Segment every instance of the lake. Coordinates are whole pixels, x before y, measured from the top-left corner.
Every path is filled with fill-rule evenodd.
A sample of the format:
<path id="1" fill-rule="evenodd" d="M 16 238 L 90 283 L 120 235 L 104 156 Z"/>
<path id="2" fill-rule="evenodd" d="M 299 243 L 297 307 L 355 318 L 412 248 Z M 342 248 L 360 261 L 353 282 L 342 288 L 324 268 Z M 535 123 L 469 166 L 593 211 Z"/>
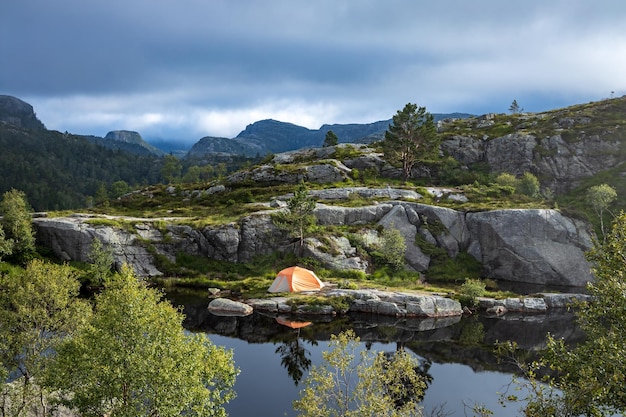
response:
<path id="1" fill-rule="evenodd" d="M 264 416 L 296 416 L 291 402 L 299 397 L 299 391 L 310 367 L 320 364 L 322 350 L 327 350 L 330 335 L 352 328 L 361 339 L 361 348 L 392 353 L 401 347 L 418 357 L 430 381 L 422 404 L 426 411 L 442 405 L 453 416 L 464 416 L 464 405 L 482 404 L 492 410 L 496 416 L 520 416 L 518 403 L 503 408 L 499 403 L 499 395 L 511 382 L 515 369 L 509 364 L 499 362 L 493 351 L 494 344 L 498 341 L 513 340 L 523 349 L 532 351 L 543 347 L 546 332 L 574 343 L 583 339 L 582 333 L 575 327 L 573 314 L 561 311 L 547 314 L 525 316 L 508 314 L 502 317 L 475 316 L 440 319 L 414 319 L 360 315 L 350 315 L 333 319 L 326 317 L 275 317 L 256 313 L 247 317 L 229 317 L 215 316 L 207 311 L 208 297 L 169 295 L 175 305 L 183 305 L 186 316 L 185 325 L 190 331 L 207 333 L 213 343 L 233 350 L 236 365 L 241 371 L 235 386 L 238 397 L 225 407 L 231 417 Z M 295 328 L 302 322 L 308 323 L 305 327 Z"/>

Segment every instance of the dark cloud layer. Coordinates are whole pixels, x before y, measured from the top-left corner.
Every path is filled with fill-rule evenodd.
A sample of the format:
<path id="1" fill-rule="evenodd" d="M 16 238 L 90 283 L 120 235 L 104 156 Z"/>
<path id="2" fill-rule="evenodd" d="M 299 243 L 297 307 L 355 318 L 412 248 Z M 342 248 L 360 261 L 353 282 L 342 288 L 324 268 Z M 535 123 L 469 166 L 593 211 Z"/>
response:
<path id="1" fill-rule="evenodd" d="M 514 97 L 529 111 L 537 111 L 626 93 L 626 31 L 626 3 L 622 0 L 533 0 L 521 2 L 445 0 L 434 2 L 403 0 L 353 2 L 333 0 L 309 2 L 286 0 L 161 0 L 23 0 L 4 3 L 0 16 L 0 43 L 3 59 L 0 68 L 0 93 L 14 95 L 29 101 L 49 128 L 101 135 L 112 129 L 134 129 L 149 137 L 166 136 L 192 142 L 207 134 L 233 136 L 247 124 L 266 117 L 317 127 L 323 123 L 367 122 L 387 118 L 409 101 L 416 102 L 434 112 L 472 112 L 505 111 Z"/>

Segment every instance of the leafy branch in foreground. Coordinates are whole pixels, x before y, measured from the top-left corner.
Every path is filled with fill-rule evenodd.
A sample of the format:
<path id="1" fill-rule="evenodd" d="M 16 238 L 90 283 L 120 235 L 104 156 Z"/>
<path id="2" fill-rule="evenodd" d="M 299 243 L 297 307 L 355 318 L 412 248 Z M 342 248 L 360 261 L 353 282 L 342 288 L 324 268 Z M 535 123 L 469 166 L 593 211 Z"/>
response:
<path id="1" fill-rule="evenodd" d="M 610 232 L 602 242 L 587 255 L 594 266 L 595 281 L 587 286 L 591 301 L 578 305 L 576 313 L 579 325 L 586 335 L 585 341 L 575 346 L 568 346 L 563 339 L 556 339 L 548 335 L 547 347 L 538 360 L 520 367 L 525 373 L 527 384 L 531 389 L 524 415 L 535 417 L 548 415 L 557 416 L 610 416 L 626 414 L 626 391 L 623 386 L 626 376 L 626 300 L 626 213 L 621 213 L 616 219 Z M 508 346 L 510 352 L 514 347 Z"/>
<path id="2" fill-rule="evenodd" d="M 405 416 L 423 416 L 422 411 L 418 404 L 426 388 L 426 384 L 419 372 L 419 362 L 404 350 L 396 352 L 390 357 L 381 352 L 363 351 L 359 352 L 359 339 L 351 329 L 336 336 L 331 336 L 330 350 L 322 353 L 323 363 L 313 368 L 304 382 L 306 387 L 300 392 L 300 399 L 294 402 L 294 409 L 299 411 L 302 417 L 323 416 L 331 417 L 384 416 L 396 417 Z"/>
<path id="3" fill-rule="evenodd" d="M 236 396 L 232 389 L 238 370 L 234 367 L 232 352 L 213 345 L 204 334 L 187 334 L 182 326 L 183 315 L 166 301 L 158 290 L 145 287 L 126 265 L 120 274 L 106 281 L 103 293 L 97 296 L 95 313 L 85 326 L 59 346 L 57 354 L 46 375 L 45 384 L 59 393 L 62 404 L 84 415 L 147 416 L 227 416 L 222 405 Z"/>

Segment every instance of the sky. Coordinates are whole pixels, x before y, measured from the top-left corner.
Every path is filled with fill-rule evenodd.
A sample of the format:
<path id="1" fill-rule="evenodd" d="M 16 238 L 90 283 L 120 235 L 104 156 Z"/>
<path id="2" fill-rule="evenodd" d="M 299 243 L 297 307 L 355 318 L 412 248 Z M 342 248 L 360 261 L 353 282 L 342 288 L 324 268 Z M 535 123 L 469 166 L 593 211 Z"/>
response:
<path id="1" fill-rule="evenodd" d="M 0 0 L 0 94 L 11 95 L 30 103 L 46 128 L 80 134 L 103 136 L 110 130 L 134 130 L 148 140 L 165 139 L 191 144 L 206 136 L 233 137 L 257 120 L 274 119 L 316 129 L 327 123 L 367 123 L 389 119 L 409 101 L 425 107 L 430 113 L 505 113 L 514 99 L 525 111 L 536 112 L 626 95 L 626 0 L 527 0 L 523 1 L 481 0 L 154 0 Z"/>

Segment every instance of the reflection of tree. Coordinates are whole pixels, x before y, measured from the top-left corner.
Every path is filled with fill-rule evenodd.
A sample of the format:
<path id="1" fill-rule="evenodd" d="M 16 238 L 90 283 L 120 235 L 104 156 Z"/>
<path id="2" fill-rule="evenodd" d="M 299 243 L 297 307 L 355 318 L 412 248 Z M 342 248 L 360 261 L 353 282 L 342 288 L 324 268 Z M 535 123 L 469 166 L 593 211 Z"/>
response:
<path id="1" fill-rule="evenodd" d="M 288 374 L 294 381 L 297 386 L 304 374 L 311 366 L 310 352 L 302 345 L 299 336 L 299 330 L 293 334 L 295 337 L 290 337 L 289 340 L 285 340 L 274 352 L 281 355 L 281 363 L 287 370 Z"/>
<path id="2" fill-rule="evenodd" d="M 475 318 L 473 319 L 465 320 L 464 324 L 461 330 L 459 337 L 459 343 L 462 345 L 477 346 L 482 344 L 484 340 L 485 336 L 484 327 L 482 323 Z"/>

